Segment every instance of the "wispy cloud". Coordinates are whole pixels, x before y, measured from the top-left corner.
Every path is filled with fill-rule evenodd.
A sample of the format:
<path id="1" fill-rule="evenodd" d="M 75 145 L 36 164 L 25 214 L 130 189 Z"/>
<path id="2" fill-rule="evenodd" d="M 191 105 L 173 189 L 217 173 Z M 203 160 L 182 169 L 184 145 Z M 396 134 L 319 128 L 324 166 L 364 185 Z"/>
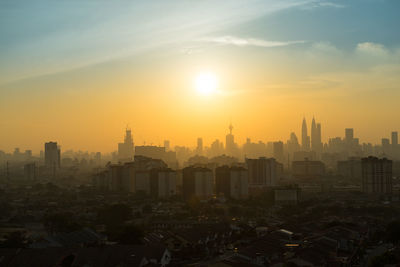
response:
<path id="1" fill-rule="evenodd" d="M 312 1 L 306 5 L 301 6 L 302 9 L 308 9 L 321 8 L 325 7 L 332 8 L 344 8 L 347 6 L 333 2 L 317 0 L 313 1 Z"/>
<path id="2" fill-rule="evenodd" d="M 232 36 L 220 36 L 222 37 L 218 37 L 204 38 L 199 40 L 202 41 L 219 44 L 224 45 L 245 46 L 249 46 L 264 47 L 268 48 L 273 47 L 279 47 L 297 44 L 305 43 L 305 41 L 303 40 L 289 41 L 272 41 L 260 39 L 250 38 L 243 38 Z"/>
<path id="3" fill-rule="evenodd" d="M 388 53 L 388 52 L 384 45 L 378 43 L 368 42 L 362 42 L 364 43 L 359 43 L 356 48 L 357 53 L 358 52 L 365 53 L 372 55 L 380 56 L 387 55 Z"/>

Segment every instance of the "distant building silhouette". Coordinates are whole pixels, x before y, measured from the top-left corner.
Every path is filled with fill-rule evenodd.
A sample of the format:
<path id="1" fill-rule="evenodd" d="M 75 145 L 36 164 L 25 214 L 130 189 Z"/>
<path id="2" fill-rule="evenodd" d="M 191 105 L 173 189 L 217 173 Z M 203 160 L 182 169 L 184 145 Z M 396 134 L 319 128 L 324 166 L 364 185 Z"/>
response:
<path id="1" fill-rule="evenodd" d="M 306 151 L 310 150 L 310 137 L 308 135 L 306 119 L 304 118 L 303 117 L 302 128 L 302 149 Z"/>
<path id="2" fill-rule="evenodd" d="M 151 146 L 136 146 L 135 149 L 135 155 L 140 156 L 148 157 L 154 159 L 158 159 L 163 160 L 166 164 L 167 162 L 168 166 L 175 169 L 177 166 L 176 152 L 172 151 L 166 151 L 165 147 Z"/>
<path id="3" fill-rule="evenodd" d="M 346 128 L 345 131 L 345 138 L 346 142 L 351 143 L 354 137 L 354 129 L 352 128 Z"/>
<path id="4" fill-rule="evenodd" d="M 124 141 L 123 143 L 119 143 L 118 146 L 118 160 L 122 162 L 129 161 L 133 160 L 134 154 L 134 145 L 131 133 L 131 129 L 130 128 L 126 128 L 126 131 Z"/>
<path id="5" fill-rule="evenodd" d="M 280 169 L 282 168 L 282 164 L 280 164 L 273 158 L 269 158 L 261 157 L 257 159 L 250 159 L 246 158 L 246 163 L 248 171 L 249 186 L 256 187 L 275 186 L 277 185 Z"/>
<path id="6" fill-rule="evenodd" d="M 183 195 L 186 200 L 190 200 L 194 198 L 203 199 L 208 199 L 213 196 L 214 188 L 214 179 L 212 170 L 207 168 L 197 167 L 187 167 L 182 170 L 183 174 Z"/>
<path id="7" fill-rule="evenodd" d="M 337 162 L 337 170 L 338 174 L 345 178 L 346 178 L 353 182 L 360 183 L 361 183 L 362 177 L 362 172 L 361 159 L 359 158 L 349 158 L 348 160 L 340 161 Z"/>
<path id="8" fill-rule="evenodd" d="M 199 155 L 203 155 L 203 139 L 199 137 L 198 139 L 197 137 L 197 141 L 196 154 Z"/>
<path id="9" fill-rule="evenodd" d="M 230 134 L 226 135 L 226 154 L 232 156 L 234 156 L 236 151 L 236 146 L 234 140 L 234 135 L 232 133 L 233 127 L 231 123 L 229 126 L 229 133 Z"/>
<path id="10" fill-rule="evenodd" d="M 396 131 L 397 132 L 392 132 L 391 135 L 392 146 L 395 147 L 399 146 L 398 145 L 398 132 Z"/>
<path id="11" fill-rule="evenodd" d="M 37 180 L 38 176 L 38 167 L 37 167 L 35 162 L 33 162 L 24 165 L 24 178 L 28 181 L 33 181 Z"/>
<path id="12" fill-rule="evenodd" d="M 240 199 L 247 198 L 249 193 L 248 182 L 248 173 L 246 169 L 242 167 L 234 167 L 223 166 L 216 168 L 215 172 L 216 188 L 216 194 L 225 196 L 227 198 Z"/>
<path id="13" fill-rule="evenodd" d="M 172 196 L 176 194 L 177 186 L 177 175 L 176 171 L 174 171 L 168 168 L 163 168 L 165 169 L 152 169 L 150 172 L 150 193 L 153 197 L 160 198 L 167 198 Z"/>
<path id="14" fill-rule="evenodd" d="M 317 153 L 319 155 L 322 151 L 321 131 L 321 125 L 320 123 L 316 123 L 314 116 L 312 120 L 311 135 L 311 149 Z"/>
<path id="15" fill-rule="evenodd" d="M 381 159 L 374 157 L 362 158 L 362 188 L 363 192 L 367 193 L 384 194 L 392 194 L 392 161 L 385 158 Z"/>
<path id="16" fill-rule="evenodd" d="M 275 159 L 282 163 L 283 161 L 284 163 L 284 145 L 282 141 L 278 141 L 273 143 L 273 155 Z"/>
<path id="17" fill-rule="evenodd" d="M 325 173 L 325 166 L 323 162 L 319 161 L 312 161 L 307 159 L 300 161 L 293 161 L 292 164 L 292 170 L 293 178 L 302 182 L 317 182 L 322 178 Z"/>
<path id="18" fill-rule="evenodd" d="M 166 151 L 169 151 L 171 149 L 170 146 L 170 141 L 168 140 L 164 140 L 164 146 Z"/>
<path id="19" fill-rule="evenodd" d="M 45 143 L 45 167 L 53 173 L 53 176 L 55 176 L 55 174 L 56 170 L 60 168 L 60 149 L 56 142 L 47 142 L 49 143 Z"/>

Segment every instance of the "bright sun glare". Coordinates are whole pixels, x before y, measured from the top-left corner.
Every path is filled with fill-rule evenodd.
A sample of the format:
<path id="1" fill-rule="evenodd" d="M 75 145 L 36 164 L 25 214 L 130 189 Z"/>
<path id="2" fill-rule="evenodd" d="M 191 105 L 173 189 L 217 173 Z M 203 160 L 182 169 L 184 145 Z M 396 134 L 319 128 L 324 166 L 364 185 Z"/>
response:
<path id="1" fill-rule="evenodd" d="M 203 72 L 205 73 L 201 73 L 196 76 L 195 84 L 197 92 L 201 94 L 202 95 L 209 95 L 215 93 L 218 87 L 218 81 L 217 77 L 214 73 L 208 72 Z"/>

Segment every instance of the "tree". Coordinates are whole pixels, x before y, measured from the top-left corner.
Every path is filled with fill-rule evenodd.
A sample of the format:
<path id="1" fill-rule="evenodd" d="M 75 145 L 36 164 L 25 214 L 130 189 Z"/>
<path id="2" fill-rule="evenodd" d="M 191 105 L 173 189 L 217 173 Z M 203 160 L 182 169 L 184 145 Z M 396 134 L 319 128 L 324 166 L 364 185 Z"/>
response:
<path id="1" fill-rule="evenodd" d="M 390 223 L 389 223 L 386 228 L 386 236 L 388 240 L 389 241 L 395 243 L 393 244 L 397 244 L 400 240 L 400 221 L 394 221 Z"/>
<path id="2" fill-rule="evenodd" d="M 26 244 L 25 234 L 23 232 L 19 231 L 15 232 L 13 232 L 6 236 L 6 240 L 1 243 L 0 247 L 7 248 L 24 248 Z"/>
<path id="3" fill-rule="evenodd" d="M 118 241 L 121 244 L 130 244 L 128 245 L 137 244 L 141 244 L 143 240 L 142 239 L 144 235 L 144 234 L 143 230 L 135 225 L 131 224 L 124 227 L 122 232 L 119 234 Z"/>
<path id="4" fill-rule="evenodd" d="M 147 204 L 142 207 L 142 211 L 144 214 L 148 214 L 152 213 L 152 206 L 149 204 Z"/>
<path id="5" fill-rule="evenodd" d="M 98 221 L 107 225 L 113 225 L 115 226 L 120 225 L 124 222 L 132 218 L 132 211 L 130 207 L 129 207 L 125 204 L 116 204 L 108 206 L 98 211 Z"/>
<path id="6" fill-rule="evenodd" d="M 54 233 L 61 232 L 70 232 L 78 230 L 82 228 L 82 225 L 79 224 L 76 219 L 72 213 L 60 212 L 61 213 L 57 213 L 47 214 L 44 218 L 44 224 L 47 229 L 48 232 L 52 234 Z"/>

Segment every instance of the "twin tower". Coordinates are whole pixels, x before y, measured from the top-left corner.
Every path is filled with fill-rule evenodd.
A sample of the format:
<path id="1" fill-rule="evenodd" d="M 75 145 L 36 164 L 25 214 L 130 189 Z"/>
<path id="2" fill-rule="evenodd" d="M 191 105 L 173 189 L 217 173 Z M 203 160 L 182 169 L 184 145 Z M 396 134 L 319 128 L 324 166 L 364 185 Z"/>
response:
<path id="1" fill-rule="evenodd" d="M 321 139 L 321 125 L 320 123 L 316 123 L 315 119 L 313 116 L 311 127 L 311 138 L 308 134 L 306 119 L 304 118 L 303 117 L 302 128 L 302 143 L 301 143 L 303 151 L 308 151 L 312 150 L 316 152 L 321 152 L 323 147 Z"/>

